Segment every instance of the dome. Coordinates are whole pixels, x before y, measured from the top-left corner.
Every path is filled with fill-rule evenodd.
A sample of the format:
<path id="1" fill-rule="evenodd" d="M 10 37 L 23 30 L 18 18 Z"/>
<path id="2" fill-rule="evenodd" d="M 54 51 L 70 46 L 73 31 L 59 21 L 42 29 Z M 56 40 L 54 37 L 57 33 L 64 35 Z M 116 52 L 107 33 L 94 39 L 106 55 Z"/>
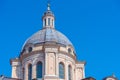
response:
<path id="1" fill-rule="evenodd" d="M 70 40 L 63 34 L 55 29 L 55 17 L 53 13 L 50 9 L 50 5 L 48 4 L 47 12 L 46 10 L 42 18 L 43 24 L 43 28 L 34 34 L 29 38 L 27 39 L 22 48 L 23 51 L 23 49 L 26 45 L 33 44 L 33 45 L 36 44 L 41 44 L 47 42 L 53 42 L 57 44 L 61 44 L 65 46 L 72 46 L 70 47 L 74 48 Z"/>
<path id="2" fill-rule="evenodd" d="M 67 46 L 73 46 L 71 42 L 65 35 L 58 31 L 54 29 L 48 28 L 40 30 L 34 34 L 29 38 L 28 38 L 26 42 L 25 42 L 23 47 L 28 44 L 38 44 L 46 42 L 56 42 L 57 44 L 61 44 Z"/>

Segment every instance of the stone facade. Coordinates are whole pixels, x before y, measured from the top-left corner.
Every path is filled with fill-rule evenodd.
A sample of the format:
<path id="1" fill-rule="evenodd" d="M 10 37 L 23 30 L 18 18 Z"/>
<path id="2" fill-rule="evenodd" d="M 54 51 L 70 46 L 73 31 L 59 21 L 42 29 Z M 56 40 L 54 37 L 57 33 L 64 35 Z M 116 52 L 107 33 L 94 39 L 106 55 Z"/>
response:
<path id="1" fill-rule="evenodd" d="M 71 54 L 68 53 L 68 52 L 65 52 L 69 50 L 66 47 L 61 47 L 61 46 L 59 46 L 56 48 L 56 46 L 53 46 L 51 45 L 51 46 L 46 46 L 44 45 L 43 47 L 45 47 L 40 50 L 40 49 L 35 49 L 35 46 L 33 50 L 33 52 L 30 53 L 24 53 L 24 55 L 21 55 L 20 60 L 18 60 L 18 58 L 16 59 L 11 60 L 11 64 L 12 64 L 12 76 L 13 78 L 19 78 L 19 79 L 23 79 L 23 75 L 20 75 L 20 74 L 23 74 L 22 70 L 24 68 L 25 69 L 24 78 L 25 80 L 28 80 L 28 76 L 27 75 L 28 75 L 28 66 L 31 63 L 33 67 L 32 67 L 33 69 L 32 69 L 33 71 L 32 72 L 33 72 L 32 77 L 33 79 L 36 79 L 36 64 L 37 64 L 37 62 L 41 61 L 43 63 L 43 75 L 44 77 L 43 78 L 44 78 L 44 80 L 49 80 L 50 79 L 50 80 L 54 78 L 54 80 L 58 80 L 59 79 L 59 68 L 58 68 L 58 65 L 61 62 L 65 65 L 65 80 L 68 80 L 68 75 L 67 75 L 68 74 L 68 67 L 70 65 L 72 66 L 72 78 L 73 78 L 73 80 L 79 80 L 85 77 L 84 66 L 85 65 L 85 62 L 79 62 L 76 60 L 76 57 Z M 54 48 L 51 48 L 51 46 Z M 38 48 L 38 45 L 37 48 Z M 21 61 L 19 62 L 19 61 Z M 39 47 L 40 48 L 40 47 Z M 21 63 L 20 63 L 21 62 Z"/>

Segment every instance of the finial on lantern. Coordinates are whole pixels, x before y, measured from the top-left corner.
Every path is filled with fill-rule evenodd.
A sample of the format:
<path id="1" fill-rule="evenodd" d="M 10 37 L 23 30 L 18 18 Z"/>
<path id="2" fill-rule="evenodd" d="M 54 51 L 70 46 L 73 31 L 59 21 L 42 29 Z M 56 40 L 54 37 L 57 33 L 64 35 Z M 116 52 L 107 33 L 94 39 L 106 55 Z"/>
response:
<path id="1" fill-rule="evenodd" d="M 48 0 L 47 5 L 47 10 L 50 10 L 50 0 Z"/>

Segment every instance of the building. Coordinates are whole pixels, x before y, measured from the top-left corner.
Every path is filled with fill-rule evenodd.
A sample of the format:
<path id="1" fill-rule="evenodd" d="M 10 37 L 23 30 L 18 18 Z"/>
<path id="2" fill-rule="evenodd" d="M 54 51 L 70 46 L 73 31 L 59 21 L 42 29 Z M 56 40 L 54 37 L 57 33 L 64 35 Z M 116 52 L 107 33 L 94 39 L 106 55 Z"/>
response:
<path id="1" fill-rule="evenodd" d="M 116 75 L 112 75 L 110 76 L 106 77 L 102 80 L 119 80 L 114 76 Z"/>
<path id="2" fill-rule="evenodd" d="M 73 45 L 67 37 L 63 34 L 55 29 L 55 17 L 53 13 L 50 9 L 50 4 L 48 4 L 47 11 L 46 10 L 42 18 L 43 24 L 43 25 L 42 29 L 37 32 L 27 39 L 24 44 L 21 52 L 19 57 L 11 60 L 10 62 L 12 67 L 12 78 L 15 78 L 25 80 L 33 80 L 31 79 L 37 80 L 35 79 L 44 80 L 80 80 L 84 78 L 85 78 L 85 70 L 84 72 L 85 66 L 85 61 L 77 61 L 76 59 L 76 55 L 75 50 Z"/>
<path id="3" fill-rule="evenodd" d="M 95 78 L 91 77 L 85 78 L 85 66 L 86 62 L 84 61 L 78 61 L 76 58 L 76 52 L 73 45 L 69 39 L 63 34 L 55 29 L 55 17 L 53 13 L 50 9 L 50 4 L 48 4 L 47 9 L 42 17 L 43 25 L 42 29 L 37 32 L 30 37 L 26 40 L 23 46 L 19 57 L 10 60 L 10 63 L 12 67 L 12 74 L 11 78 L 2 76 L 0 76 L 0 80 L 96 80 Z M 102 80 L 116 80 L 118 79 L 112 76 L 113 77 L 107 77 Z"/>

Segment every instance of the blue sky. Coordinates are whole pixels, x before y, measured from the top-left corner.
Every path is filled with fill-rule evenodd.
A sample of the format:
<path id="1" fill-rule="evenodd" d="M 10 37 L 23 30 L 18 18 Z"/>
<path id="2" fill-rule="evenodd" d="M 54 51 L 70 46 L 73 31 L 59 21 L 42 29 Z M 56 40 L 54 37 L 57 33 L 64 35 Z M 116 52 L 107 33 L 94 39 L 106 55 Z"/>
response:
<path id="1" fill-rule="evenodd" d="M 111 75 L 113 72 L 120 80 L 120 1 L 118 0 L 52 0 L 51 4 L 51 8 L 55 15 L 56 19 L 56 29 L 60 31 L 66 35 L 72 42 L 76 50 L 77 54 L 77 59 L 80 60 L 84 60 L 87 62 L 86 67 L 86 77 L 91 76 L 95 77 L 97 80 L 101 80 L 102 78 Z M 42 23 L 41 18 L 43 14 L 44 11 L 46 11 L 46 6 L 47 0 L 0 0 L 0 53 L 1 56 L 0 61 L 0 74 L 6 75 L 7 76 L 11 76 L 11 67 L 9 61 L 10 58 L 13 58 L 18 56 L 20 52 L 22 46 L 27 38 L 42 28 Z"/>

